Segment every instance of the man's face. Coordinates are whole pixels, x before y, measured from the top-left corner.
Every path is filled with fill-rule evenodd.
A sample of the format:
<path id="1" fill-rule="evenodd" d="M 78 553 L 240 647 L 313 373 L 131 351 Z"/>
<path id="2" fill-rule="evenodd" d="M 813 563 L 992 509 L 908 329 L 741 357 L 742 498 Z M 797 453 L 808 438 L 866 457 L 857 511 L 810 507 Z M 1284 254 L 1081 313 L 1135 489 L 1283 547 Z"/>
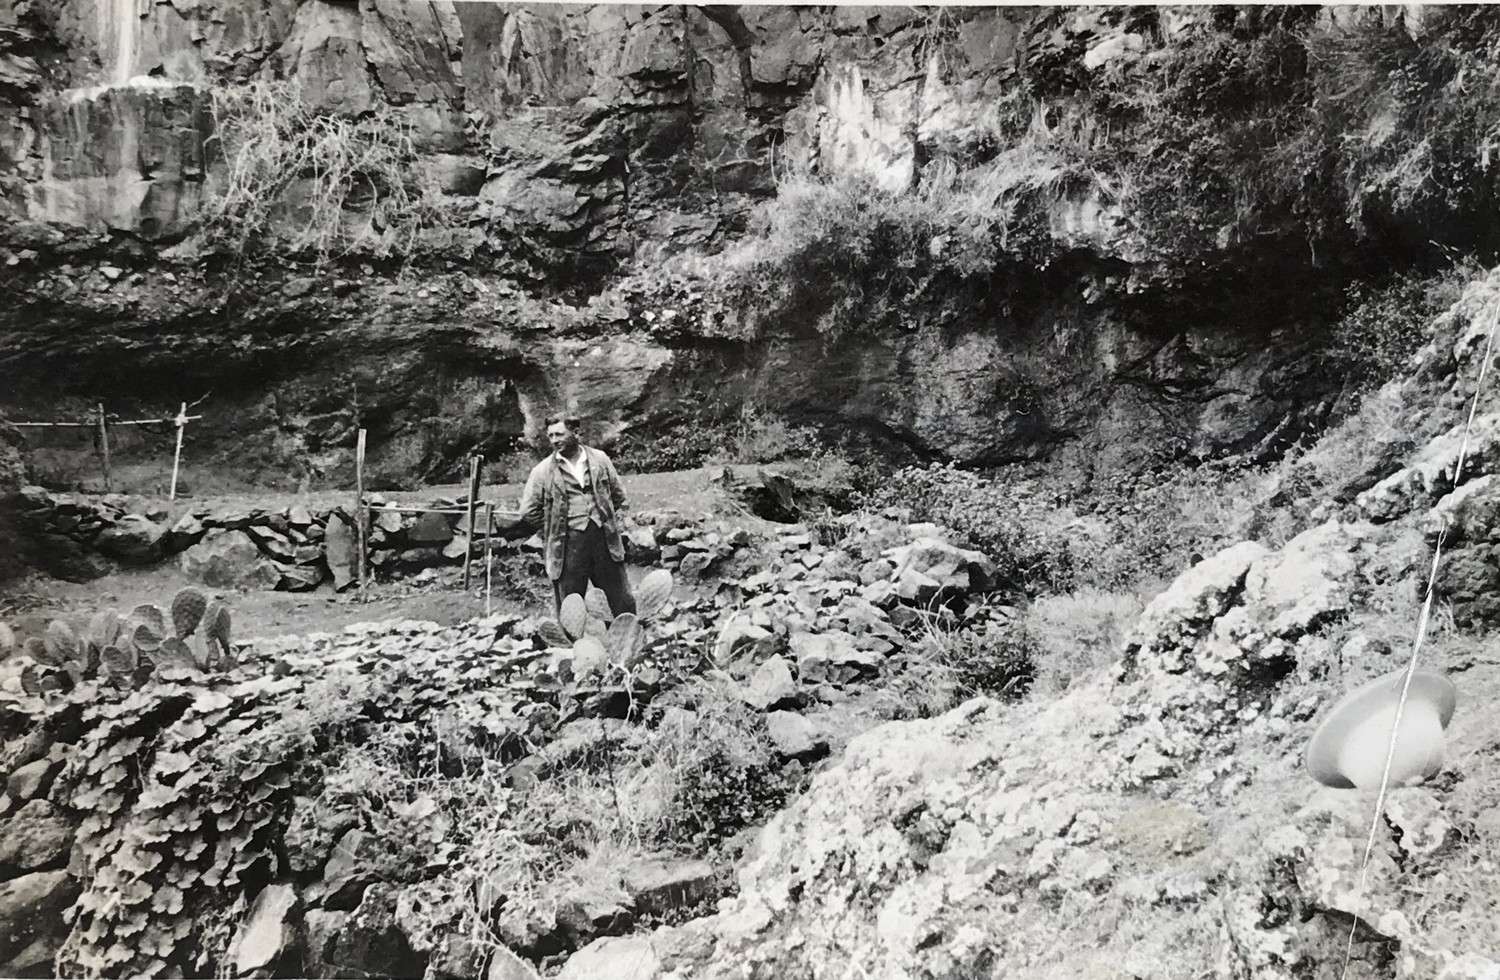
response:
<path id="1" fill-rule="evenodd" d="M 560 421 L 548 426 L 546 432 L 549 443 L 554 451 L 569 455 L 578 444 L 576 434 L 569 428 L 565 422 Z"/>

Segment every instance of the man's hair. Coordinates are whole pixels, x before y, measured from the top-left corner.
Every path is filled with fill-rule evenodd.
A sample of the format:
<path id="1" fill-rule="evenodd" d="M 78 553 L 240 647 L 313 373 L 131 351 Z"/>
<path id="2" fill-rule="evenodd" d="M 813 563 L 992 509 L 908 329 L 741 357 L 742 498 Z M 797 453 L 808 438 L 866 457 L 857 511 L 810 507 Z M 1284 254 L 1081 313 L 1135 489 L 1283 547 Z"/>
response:
<path id="1" fill-rule="evenodd" d="M 560 422 L 564 424 L 570 431 L 577 432 L 581 424 L 581 419 L 575 415 L 571 415 L 563 413 L 550 413 L 545 418 L 545 424 L 548 428 Z"/>

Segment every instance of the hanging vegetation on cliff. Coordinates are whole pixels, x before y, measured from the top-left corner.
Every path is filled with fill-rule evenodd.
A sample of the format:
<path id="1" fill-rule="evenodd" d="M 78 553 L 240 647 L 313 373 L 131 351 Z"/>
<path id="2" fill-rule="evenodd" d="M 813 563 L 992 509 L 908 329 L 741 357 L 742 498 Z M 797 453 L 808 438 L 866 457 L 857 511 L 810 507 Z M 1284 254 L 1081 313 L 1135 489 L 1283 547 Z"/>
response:
<path id="1" fill-rule="evenodd" d="M 304 100 L 296 83 L 256 81 L 240 87 L 214 89 L 215 140 L 223 160 L 222 183 L 206 202 L 202 230 L 212 243 L 239 257 L 261 248 L 307 256 L 321 265 L 352 252 L 381 258 L 410 255 L 421 230 L 438 224 L 443 217 L 435 189 L 422 179 L 421 158 L 410 131 L 397 116 L 381 112 L 358 118 L 322 113 Z"/>

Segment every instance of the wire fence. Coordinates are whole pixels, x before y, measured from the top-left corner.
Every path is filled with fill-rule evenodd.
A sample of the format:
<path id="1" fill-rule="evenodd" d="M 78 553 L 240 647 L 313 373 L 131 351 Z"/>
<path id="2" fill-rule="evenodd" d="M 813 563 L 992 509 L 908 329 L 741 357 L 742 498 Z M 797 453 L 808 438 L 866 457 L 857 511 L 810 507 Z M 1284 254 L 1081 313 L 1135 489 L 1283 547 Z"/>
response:
<path id="1" fill-rule="evenodd" d="M 185 431 L 189 423 L 203 419 L 203 414 L 188 414 L 190 408 L 199 404 L 182 402 L 176 415 L 156 418 L 125 418 L 107 411 L 104 403 L 100 402 L 82 419 L 38 421 L 28 420 L 12 422 L 15 427 L 22 430 L 75 429 L 89 429 L 93 434 L 102 474 L 104 491 L 111 491 L 111 454 L 110 431 L 116 427 L 138 427 L 149 431 L 156 426 L 159 434 L 175 431 L 175 441 L 169 499 L 176 500 Z"/>

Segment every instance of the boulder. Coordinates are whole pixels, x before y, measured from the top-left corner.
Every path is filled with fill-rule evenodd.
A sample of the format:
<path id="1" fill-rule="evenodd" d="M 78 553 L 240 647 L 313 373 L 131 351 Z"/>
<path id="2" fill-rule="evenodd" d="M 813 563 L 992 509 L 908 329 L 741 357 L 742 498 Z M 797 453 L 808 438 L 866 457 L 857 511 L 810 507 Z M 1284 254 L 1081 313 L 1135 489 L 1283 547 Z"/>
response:
<path id="1" fill-rule="evenodd" d="M 324 530 L 323 548 L 327 566 L 332 576 L 335 589 L 341 592 L 356 580 L 357 544 L 352 526 L 341 514 L 334 512 L 329 517 Z"/>
<path id="2" fill-rule="evenodd" d="M 651 564 L 659 559 L 661 552 L 653 529 L 649 527 L 636 527 L 629 530 L 624 536 L 624 543 L 626 551 L 626 561 L 631 564 L 644 565 Z"/>
<path id="3" fill-rule="evenodd" d="M 0 884 L 0 962 L 9 961 L 25 952 L 39 942 L 55 950 L 69 930 L 61 915 L 80 894 L 79 882 L 62 869 L 30 873 Z"/>
<path id="4" fill-rule="evenodd" d="M 923 536 L 909 544 L 887 550 L 882 555 L 894 567 L 890 577 L 903 599 L 925 602 L 940 594 L 966 594 L 972 591 L 986 591 L 996 586 L 996 565 L 980 551 L 957 548 L 938 537 Z"/>
<path id="5" fill-rule="evenodd" d="M 341 971 L 357 971 L 358 976 L 408 978 L 422 975 L 426 959 L 414 951 L 408 939 L 396 921 L 397 897 L 394 885 L 382 882 L 371 885 L 365 892 L 359 905 L 334 933 L 322 951 L 328 955 L 323 960 Z M 311 939 L 312 927 L 310 922 L 309 933 Z"/>
<path id="6" fill-rule="evenodd" d="M 485 980 L 540 980 L 540 975 L 534 966 L 504 946 L 496 946 L 492 951 L 490 962 L 485 972 Z M 465 973 L 460 976 L 460 980 L 467 980 L 472 974 Z"/>
<path id="7" fill-rule="evenodd" d="M 316 589 L 326 576 L 325 569 L 320 565 L 302 565 L 286 566 L 279 566 L 279 577 L 277 588 L 287 591 L 308 591 Z"/>
<path id="8" fill-rule="evenodd" d="M 663 914 L 673 910 L 693 907 L 712 897 L 717 890 L 714 868 L 705 861 L 654 858 L 635 861 L 622 873 L 624 888 L 631 898 L 633 909 L 638 914 Z"/>
<path id="9" fill-rule="evenodd" d="M 565 964 L 556 980 L 660 980 L 661 962 L 649 937 L 643 936 L 625 937 L 612 937 L 596 940 L 572 955 Z"/>
<path id="10" fill-rule="evenodd" d="M 346 969 L 336 962 L 337 951 L 336 945 L 351 915 L 350 911 L 333 911 L 322 909 L 311 909 L 304 915 L 304 954 L 301 975 L 307 977 L 325 977 L 342 976 L 341 970 Z"/>
<path id="11" fill-rule="evenodd" d="M 773 711 L 766 716 L 767 728 L 772 742 L 781 755 L 789 758 L 810 759 L 826 754 L 829 748 L 827 739 L 821 735 L 811 721 L 799 714 L 787 711 Z"/>
<path id="12" fill-rule="evenodd" d="M 270 527 L 261 525 L 251 525 L 245 531 L 256 543 L 262 551 L 280 561 L 293 561 L 295 557 L 295 547 L 286 535 Z"/>
<path id="13" fill-rule="evenodd" d="M 36 939 L 9 960 L 0 962 L 0 976 L 11 978 L 50 978 L 56 976 L 55 960 L 61 941 L 55 937 L 42 937 Z"/>
<path id="14" fill-rule="evenodd" d="M 443 546 L 453 539 L 453 531 L 447 515 L 430 511 L 420 514 L 407 533 L 407 540 L 416 545 Z"/>
<path id="15" fill-rule="evenodd" d="M 130 514 L 120 518 L 101 532 L 94 542 L 95 548 L 103 554 L 129 564 L 148 564 L 160 558 L 163 552 L 163 539 L 166 534 L 166 527 L 142 515 Z"/>
<path id="16" fill-rule="evenodd" d="M 697 551 L 691 551 L 682 557 L 679 567 L 680 575 L 688 581 L 699 579 L 706 573 L 713 560 L 713 556 L 705 552 Z"/>
<path id="17" fill-rule="evenodd" d="M 786 706 L 793 706 L 797 703 L 799 692 L 787 661 L 781 657 L 774 657 L 756 668 L 745 687 L 741 688 L 741 695 L 746 703 L 760 710 L 772 710 Z"/>
<path id="18" fill-rule="evenodd" d="M 759 647 L 772 641 L 774 635 L 770 630 L 737 617 L 722 627 L 715 642 L 714 655 L 714 662 L 721 666 L 727 665 L 745 653 L 748 648 Z"/>
<path id="19" fill-rule="evenodd" d="M 49 756 L 29 763 L 13 770 L 6 781 L 6 794 L 18 801 L 25 801 L 45 795 L 57 773 L 62 768 L 61 763 Z"/>
<path id="20" fill-rule="evenodd" d="M 216 530 L 210 532 L 197 544 L 183 552 L 179 560 L 179 567 L 186 576 L 211 588 L 222 589 L 274 589 L 281 579 L 280 566 L 262 555 L 255 543 L 245 532 L 236 530 Z"/>
<path id="21" fill-rule="evenodd" d="M 46 799 L 32 799 L 0 825 L 0 877 L 65 866 L 73 840 L 75 828 L 68 818 Z"/>
<path id="22" fill-rule="evenodd" d="M 242 976 L 264 970 L 273 970 L 291 953 L 297 934 L 297 914 L 299 903 L 297 893 L 291 885 L 278 883 L 265 886 L 257 896 L 246 919 L 232 941 L 228 954 L 238 974 Z"/>
<path id="23" fill-rule="evenodd" d="M 174 554 L 180 552 L 198 543 L 206 532 L 206 528 L 198 517 L 190 512 L 183 515 L 169 527 L 162 544 L 165 551 Z"/>

